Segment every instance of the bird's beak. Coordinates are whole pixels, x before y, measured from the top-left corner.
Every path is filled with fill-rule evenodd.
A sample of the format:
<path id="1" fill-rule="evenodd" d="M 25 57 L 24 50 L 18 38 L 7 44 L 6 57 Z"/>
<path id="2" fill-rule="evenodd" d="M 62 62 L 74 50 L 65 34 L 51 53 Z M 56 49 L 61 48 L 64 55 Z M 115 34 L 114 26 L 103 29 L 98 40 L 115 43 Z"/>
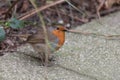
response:
<path id="1" fill-rule="evenodd" d="M 69 30 L 66 26 L 63 31 L 69 31 Z"/>

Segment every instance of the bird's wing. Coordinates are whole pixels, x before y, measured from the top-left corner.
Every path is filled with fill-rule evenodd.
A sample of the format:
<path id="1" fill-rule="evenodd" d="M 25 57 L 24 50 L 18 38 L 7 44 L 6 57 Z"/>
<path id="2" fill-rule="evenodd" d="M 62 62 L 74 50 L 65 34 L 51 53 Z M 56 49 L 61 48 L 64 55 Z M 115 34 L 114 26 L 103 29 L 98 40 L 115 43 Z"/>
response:
<path id="1" fill-rule="evenodd" d="M 43 31 L 39 30 L 38 29 L 37 33 L 33 34 L 32 35 L 28 37 L 27 42 L 30 43 L 34 44 L 37 43 L 45 43 L 45 37 Z"/>

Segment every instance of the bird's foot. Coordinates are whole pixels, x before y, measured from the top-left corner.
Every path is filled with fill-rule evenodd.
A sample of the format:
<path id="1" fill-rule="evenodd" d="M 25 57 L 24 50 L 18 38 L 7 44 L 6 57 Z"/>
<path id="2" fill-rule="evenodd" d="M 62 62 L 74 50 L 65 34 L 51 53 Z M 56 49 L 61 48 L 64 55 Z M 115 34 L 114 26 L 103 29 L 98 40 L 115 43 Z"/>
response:
<path id="1" fill-rule="evenodd" d="M 55 60 L 55 56 L 52 55 L 51 58 L 50 56 L 48 60 L 51 62 L 57 61 Z"/>

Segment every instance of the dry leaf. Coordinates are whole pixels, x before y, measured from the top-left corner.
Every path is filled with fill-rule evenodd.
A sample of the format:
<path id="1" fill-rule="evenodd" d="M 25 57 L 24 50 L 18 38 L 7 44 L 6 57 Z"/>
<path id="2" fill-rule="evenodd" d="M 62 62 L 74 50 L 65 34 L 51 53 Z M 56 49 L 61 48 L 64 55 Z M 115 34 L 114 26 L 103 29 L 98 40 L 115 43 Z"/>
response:
<path id="1" fill-rule="evenodd" d="M 106 0 L 105 3 L 105 8 L 108 9 L 112 7 L 114 3 L 115 4 L 120 4 L 120 0 Z"/>

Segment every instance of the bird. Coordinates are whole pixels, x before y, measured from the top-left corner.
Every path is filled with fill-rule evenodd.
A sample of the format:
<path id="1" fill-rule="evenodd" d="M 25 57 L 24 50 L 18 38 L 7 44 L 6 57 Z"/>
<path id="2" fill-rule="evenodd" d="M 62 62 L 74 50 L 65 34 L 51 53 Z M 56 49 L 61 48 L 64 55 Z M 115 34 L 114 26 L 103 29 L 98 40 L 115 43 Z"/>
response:
<path id="1" fill-rule="evenodd" d="M 37 27 L 35 30 L 35 28 L 30 31 L 29 32 L 29 36 L 28 34 L 24 34 L 24 36 L 18 37 L 25 40 L 25 41 L 23 42 L 28 43 L 32 46 L 34 50 L 38 52 L 40 54 L 40 58 L 42 62 L 43 65 L 47 65 L 45 64 L 49 65 L 51 63 L 52 57 L 50 57 L 50 55 L 61 48 L 65 41 L 65 33 L 67 30 L 67 28 L 65 26 L 61 25 L 53 25 L 55 26 L 46 27 L 46 31 L 47 29 L 46 33 L 47 33 L 45 36 L 44 31 L 41 27 Z"/>

